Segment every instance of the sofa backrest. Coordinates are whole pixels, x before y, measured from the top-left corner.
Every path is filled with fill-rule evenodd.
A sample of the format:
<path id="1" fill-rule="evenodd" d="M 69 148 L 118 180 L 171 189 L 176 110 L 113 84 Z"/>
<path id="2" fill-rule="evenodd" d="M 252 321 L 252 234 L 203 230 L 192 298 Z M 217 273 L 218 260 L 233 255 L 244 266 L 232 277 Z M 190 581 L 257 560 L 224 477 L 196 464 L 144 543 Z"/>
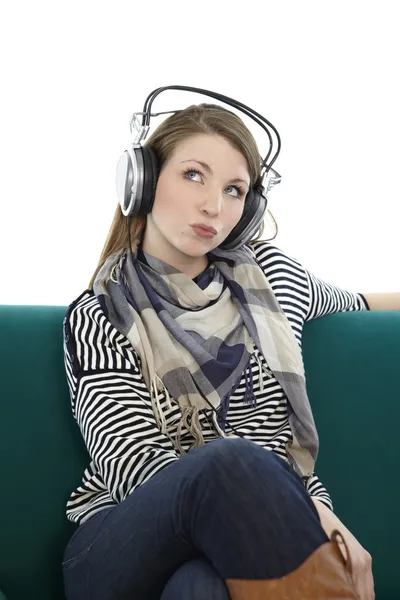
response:
<path id="1" fill-rule="evenodd" d="M 0 586 L 9 600 L 63 600 L 61 562 L 64 549 L 74 528 L 65 518 L 65 505 L 71 491 L 78 485 L 89 458 L 70 409 L 70 400 L 64 371 L 62 345 L 62 324 L 66 308 L 45 306 L 0 306 L 0 365 L 1 379 L 0 416 Z M 400 586 L 397 575 L 399 526 L 398 501 L 400 490 L 398 471 L 400 448 L 397 425 L 400 420 L 399 376 L 400 372 L 400 313 L 360 312 L 334 315 L 315 320 L 306 325 L 303 338 L 303 349 L 308 391 L 321 441 L 321 447 L 316 471 L 332 496 L 337 514 L 373 556 L 377 600 L 400 598 Z"/>

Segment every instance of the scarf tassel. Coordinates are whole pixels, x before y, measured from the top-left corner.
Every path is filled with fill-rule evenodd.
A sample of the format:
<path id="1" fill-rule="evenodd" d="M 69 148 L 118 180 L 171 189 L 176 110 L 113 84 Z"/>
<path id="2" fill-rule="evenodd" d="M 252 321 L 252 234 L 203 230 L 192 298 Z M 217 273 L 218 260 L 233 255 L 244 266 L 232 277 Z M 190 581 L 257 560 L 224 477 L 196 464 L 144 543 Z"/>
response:
<path id="1" fill-rule="evenodd" d="M 204 445 L 204 439 L 199 418 L 199 411 L 198 407 L 188 406 L 182 410 L 182 417 L 179 423 L 176 438 L 176 445 L 181 457 L 186 453 L 181 444 L 182 429 L 185 428 L 193 435 L 194 441 L 189 450 L 195 449 Z"/>
<path id="2" fill-rule="evenodd" d="M 167 428 L 166 425 L 166 421 L 164 413 L 161 405 L 156 378 L 158 376 L 155 376 L 152 381 L 151 386 L 151 399 L 153 411 L 156 419 L 157 424 L 161 431 L 161 433 L 166 433 Z"/>
<path id="3" fill-rule="evenodd" d="M 249 362 L 245 374 L 246 388 L 245 395 L 243 400 L 244 404 L 250 404 L 253 408 L 257 408 L 257 399 L 253 391 L 254 385 L 252 370 Z M 268 365 L 263 362 L 260 356 L 256 352 L 253 355 L 258 365 L 259 373 L 259 378 L 260 392 L 264 392 L 264 383 L 263 372 L 269 377 L 267 378 L 272 378 L 273 376 L 272 372 Z"/>
<path id="4" fill-rule="evenodd" d="M 273 374 L 270 368 L 267 364 L 263 364 L 262 369 L 267 375 L 269 379 L 273 377 Z M 262 378 L 261 379 L 263 382 Z M 263 387 L 264 389 L 264 384 Z"/>
<path id="5" fill-rule="evenodd" d="M 224 430 L 221 428 L 220 424 L 221 420 L 217 413 L 213 411 L 212 418 L 213 423 L 217 432 L 222 438 L 226 438 L 228 437 Z"/>
<path id="6" fill-rule="evenodd" d="M 251 366 L 251 359 L 250 359 L 245 371 L 245 383 L 246 387 L 243 402 L 245 404 L 251 405 L 253 409 L 257 407 L 257 400 L 253 390 L 253 376 Z"/>
<path id="7" fill-rule="evenodd" d="M 159 426 L 161 433 L 166 434 L 176 448 L 181 457 L 186 454 L 181 442 L 182 431 L 185 427 L 194 436 L 194 442 L 190 449 L 195 449 L 205 444 L 199 417 L 199 409 L 191 406 L 186 407 L 182 412 L 182 416 L 178 425 L 175 443 L 168 433 L 165 415 L 161 405 L 158 385 L 157 381 L 160 383 L 163 389 L 168 407 L 172 408 L 171 398 L 166 387 L 155 372 L 151 387 L 151 401 L 157 424 Z M 225 439 L 227 436 L 218 423 L 217 418 L 217 414 L 213 412 L 213 421 L 218 434 Z"/>

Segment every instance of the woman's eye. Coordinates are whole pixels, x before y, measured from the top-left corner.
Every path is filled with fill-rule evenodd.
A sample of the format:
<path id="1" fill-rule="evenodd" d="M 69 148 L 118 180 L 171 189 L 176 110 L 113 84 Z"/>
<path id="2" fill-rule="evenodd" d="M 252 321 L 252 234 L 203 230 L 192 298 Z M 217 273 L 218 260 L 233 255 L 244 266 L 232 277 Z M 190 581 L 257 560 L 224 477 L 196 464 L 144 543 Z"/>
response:
<path id="1" fill-rule="evenodd" d="M 237 186 L 227 186 L 229 187 L 225 189 L 231 188 L 236 191 L 235 197 L 240 198 L 244 195 L 243 189 Z"/>
<path id="2" fill-rule="evenodd" d="M 229 186 L 225 189 L 229 189 L 230 188 L 236 191 L 236 197 L 239 197 L 240 195 L 239 191 L 238 190 L 235 186 Z"/>
<path id="3" fill-rule="evenodd" d="M 185 176 L 189 179 L 195 179 L 189 175 L 193 175 L 192 174 L 199 176 L 201 175 L 198 171 L 194 170 L 189 170 L 185 172 Z"/>

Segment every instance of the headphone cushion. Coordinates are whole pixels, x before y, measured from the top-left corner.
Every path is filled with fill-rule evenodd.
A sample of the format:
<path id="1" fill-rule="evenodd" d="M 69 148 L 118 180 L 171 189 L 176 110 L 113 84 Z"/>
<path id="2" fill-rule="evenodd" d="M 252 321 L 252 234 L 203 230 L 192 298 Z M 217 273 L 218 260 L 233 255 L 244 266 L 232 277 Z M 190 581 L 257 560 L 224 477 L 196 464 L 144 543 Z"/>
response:
<path id="1" fill-rule="evenodd" d="M 140 213 L 145 214 L 150 213 L 153 207 L 159 172 L 159 164 L 157 156 L 150 146 L 142 146 L 141 150 L 142 150 L 144 170 L 144 177 L 143 194 Z"/>
<path id="2" fill-rule="evenodd" d="M 254 220 L 260 206 L 266 206 L 267 204 L 265 196 L 261 193 L 261 189 L 251 188 L 246 197 L 243 212 L 239 222 L 220 246 L 222 250 L 233 243 L 241 245 L 248 242 L 249 240 L 243 237 L 248 225 Z"/>
<path id="3" fill-rule="evenodd" d="M 244 214 L 251 208 L 255 200 L 255 193 L 254 188 L 250 188 L 246 196 L 245 201 L 243 213 Z"/>
<path id="4" fill-rule="evenodd" d="M 237 227 L 239 226 L 240 230 L 243 231 L 252 219 L 255 213 L 260 200 L 259 195 L 254 189 L 255 188 L 250 188 L 246 197 L 243 211 L 242 216 Z"/>

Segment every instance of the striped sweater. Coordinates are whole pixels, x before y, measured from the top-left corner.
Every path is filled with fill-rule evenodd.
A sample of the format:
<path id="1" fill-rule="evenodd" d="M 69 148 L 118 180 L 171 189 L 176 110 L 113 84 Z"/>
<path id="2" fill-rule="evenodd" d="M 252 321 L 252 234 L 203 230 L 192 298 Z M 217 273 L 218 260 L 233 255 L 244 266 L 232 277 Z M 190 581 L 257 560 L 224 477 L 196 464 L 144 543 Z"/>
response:
<path id="1" fill-rule="evenodd" d="M 150 394 L 142 377 L 140 359 L 127 338 L 111 325 L 92 290 L 86 290 L 69 306 L 64 319 L 64 353 L 66 374 L 71 398 L 72 410 L 92 460 L 84 473 L 80 485 L 71 495 L 67 505 L 67 516 L 73 522 L 82 523 L 99 511 L 120 502 L 148 479 L 174 461 L 179 459 L 169 438 L 159 430 L 151 406 Z M 341 311 L 368 310 L 368 305 L 362 294 L 350 293 L 316 278 L 297 261 L 270 243 L 262 240 L 251 244 L 259 263 L 292 327 L 300 348 L 303 326 L 306 321 Z M 287 460 L 286 446 L 292 439 L 287 413 L 287 397 L 266 364 L 262 355 L 256 349 L 230 400 L 227 419 L 244 437 Z M 165 395 L 161 394 L 160 401 L 165 413 L 169 433 L 172 437 L 176 435 L 181 413 L 178 403 L 167 404 Z M 307 492 L 333 509 L 330 496 L 315 473 L 305 483 Z M 200 417 L 205 443 L 218 438 L 211 418 L 212 409 L 203 409 Z M 252 377 L 256 405 L 243 402 L 247 377 Z M 183 428 L 181 442 L 186 452 L 194 442 L 189 432 Z"/>

